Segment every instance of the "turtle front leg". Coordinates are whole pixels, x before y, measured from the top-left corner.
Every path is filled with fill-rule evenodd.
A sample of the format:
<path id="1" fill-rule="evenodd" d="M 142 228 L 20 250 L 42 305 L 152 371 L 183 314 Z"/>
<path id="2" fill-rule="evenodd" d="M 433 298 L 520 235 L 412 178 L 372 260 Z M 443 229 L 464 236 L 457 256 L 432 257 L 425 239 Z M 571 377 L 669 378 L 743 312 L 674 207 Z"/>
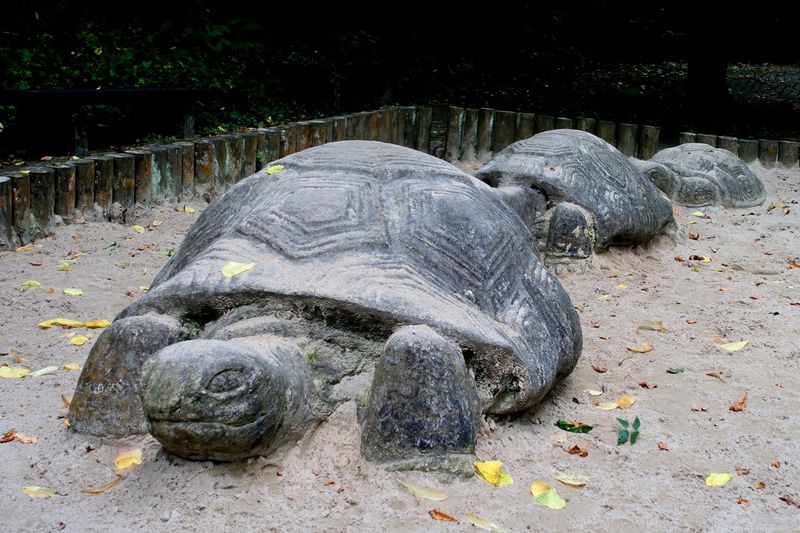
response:
<path id="1" fill-rule="evenodd" d="M 361 452 L 367 459 L 383 463 L 390 470 L 416 469 L 445 471 L 461 475 L 472 475 L 474 471 L 472 464 L 480 413 L 479 395 L 474 380 L 468 371 L 461 349 L 427 326 L 403 326 L 388 339 L 383 356 L 377 364 L 363 423 Z"/>

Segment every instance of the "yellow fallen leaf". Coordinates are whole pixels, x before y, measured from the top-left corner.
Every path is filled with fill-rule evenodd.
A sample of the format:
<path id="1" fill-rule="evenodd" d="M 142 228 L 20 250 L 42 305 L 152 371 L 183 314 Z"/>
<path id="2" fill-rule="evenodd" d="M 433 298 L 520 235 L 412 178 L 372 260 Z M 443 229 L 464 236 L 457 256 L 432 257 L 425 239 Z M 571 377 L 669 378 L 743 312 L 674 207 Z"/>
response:
<path id="1" fill-rule="evenodd" d="M 397 481 L 404 487 L 406 491 L 415 496 L 421 498 L 436 501 L 442 501 L 448 498 L 446 494 L 432 489 L 428 489 L 411 484 L 398 479 Z"/>
<path id="2" fill-rule="evenodd" d="M 34 249 L 34 245 L 33 243 L 18 247 L 14 250 L 17 252 L 23 252 L 28 251 Z"/>
<path id="3" fill-rule="evenodd" d="M 626 347 L 626 350 L 637 353 L 647 353 L 653 350 L 655 348 L 650 344 L 645 342 L 635 347 Z"/>
<path id="4" fill-rule="evenodd" d="M 535 481 L 531 484 L 530 491 L 534 498 L 534 504 L 541 505 L 553 509 L 562 509 L 566 506 L 566 502 L 559 496 L 555 488 L 550 487 L 548 484 L 542 481 Z"/>
<path id="5" fill-rule="evenodd" d="M 19 367 L 12 367 L 2 366 L 0 369 L 0 378 L 15 379 L 23 378 L 31 373 L 30 369 Z"/>
<path id="6" fill-rule="evenodd" d="M 62 422 L 65 428 L 69 428 L 71 425 L 71 424 L 68 418 L 64 418 Z"/>
<path id="7" fill-rule="evenodd" d="M 581 487 L 586 485 L 589 480 L 588 476 L 566 472 L 557 472 L 554 476 L 555 479 L 561 482 L 570 486 L 577 487 Z"/>
<path id="8" fill-rule="evenodd" d="M 55 325 L 61 326 L 64 329 L 80 327 L 84 326 L 85 323 L 65 318 L 56 318 L 39 323 L 38 326 L 42 329 L 48 329 Z"/>
<path id="9" fill-rule="evenodd" d="M 64 288 L 62 292 L 66 295 L 71 296 L 79 297 L 84 295 L 84 291 L 82 289 L 74 288 Z"/>
<path id="10" fill-rule="evenodd" d="M 451 515 L 439 508 L 429 510 L 429 514 L 433 519 L 438 521 L 455 522 L 458 520 Z"/>
<path id="11" fill-rule="evenodd" d="M 101 494 L 109 490 L 114 487 L 121 482 L 125 478 L 121 475 L 117 474 L 114 479 L 103 485 L 99 487 L 86 489 L 81 490 L 82 493 L 97 495 Z"/>
<path id="12" fill-rule="evenodd" d="M 662 320 L 649 320 L 645 323 L 637 327 L 637 332 L 642 330 L 649 331 L 655 331 L 659 333 L 663 333 L 667 331 L 663 324 Z"/>
<path id="13" fill-rule="evenodd" d="M 600 296 L 596 299 L 599 301 L 605 301 L 610 299 L 611 295 L 610 294 L 607 294 Z"/>
<path id="14" fill-rule="evenodd" d="M 628 286 L 622 283 L 621 283 L 616 286 L 617 289 L 626 289 L 627 287 Z"/>
<path id="15" fill-rule="evenodd" d="M 717 345 L 723 349 L 730 352 L 735 352 L 740 350 L 744 348 L 749 342 L 749 340 L 745 340 L 741 341 L 721 344 Z"/>
<path id="16" fill-rule="evenodd" d="M 230 278 L 243 272 L 251 270 L 255 265 L 255 263 L 248 263 L 228 262 L 220 270 L 223 275 Z"/>
<path id="17" fill-rule="evenodd" d="M 62 260 L 58 262 L 57 270 L 60 271 L 72 271 L 73 269 L 72 265 L 72 261 L 68 260 Z"/>
<path id="18" fill-rule="evenodd" d="M 603 392 L 598 390 L 590 389 L 585 389 L 582 391 L 592 396 L 598 396 L 603 394 Z"/>
<path id="19" fill-rule="evenodd" d="M 38 442 L 38 437 L 29 437 L 21 433 L 14 432 L 14 440 L 21 442 L 23 444 L 34 444 Z"/>
<path id="20" fill-rule="evenodd" d="M 502 470 L 502 462 L 497 460 L 491 461 L 474 461 L 473 464 L 478 472 L 486 481 L 495 486 L 500 487 L 507 485 L 512 484 L 513 480 L 509 474 Z"/>
<path id="21" fill-rule="evenodd" d="M 38 370 L 31 373 L 30 376 L 33 377 L 37 377 L 53 373 L 57 371 L 59 367 L 55 366 L 50 366 Z"/>
<path id="22" fill-rule="evenodd" d="M 559 432 L 561 433 L 557 434 L 551 436 L 551 440 L 552 440 L 557 443 L 562 443 L 566 442 L 567 438 L 567 434 L 564 432 Z"/>
<path id="23" fill-rule="evenodd" d="M 149 291 L 149 287 L 147 286 L 139 286 L 139 289 L 142 291 Z"/>
<path id="24" fill-rule="evenodd" d="M 112 322 L 106 319 L 100 320 L 94 320 L 85 322 L 84 325 L 87 328 L 92 329 L 107 328 Z"/>
<path id="25" fill-rule="evenodd" d="M 159 220 L 153 220 L 153 221 L 150 225 L 153 227 L 157 227 L 161 225 L 163 222 Z"/>
<path id="26" fill-rule="evenodd" d="M 27 486 L 22 489 L 22 493 L 26 494 L 32 498 L 50 498 L 56 495 L 55 489 L 49 487 L 43 486 Z"/>
<path id="27" fill-rule="evenodd" d="M 273 165 L 269 167 L 268 166 L 267 173 L 270 175 L 281 173 L 286 168 L 282 165 Z"/>
<path id="28" fill-rule="evenodd" d="M 474 526 L 484 530 L 491 531 L 495 533 L 508 533 L 508 531 L 502 527 L 495 523 L 485 519 L 473 513 L 465 513 L 465 518 Z"/>
<path id="29" fill-rule="evenodd" d="M 617 402 L 603 402 L 596 405 L 597 408 L 603 410 L 613 410 L 617 408 L 618 407 Z"/>
<path id="30" fill-rule="evenodd" d="M 623 409 L 632 406 L 635 402 L 635 398 L 631 396 L 627 395 L 623 395 L 618 398 L 617 403 L 617 408 Z"/>
<path id="31" fill-rule="evenodd" d="M 71 338 L 70 343 L 72 345 L 77 346 L 81 346 L 85 344 L 90 340 L 88 336 L 82 335 L 78 335 Z"/>
<path id="32" fill-rule="evenodd" d="M 729 473 L 712 473 L 706 477 L 705 482 L 708 487 L 719 487 L 723 486 L 732 480 L 733 475 Z"/>
<path id="33" fill-rule="evenodd" d="M 140 225 L 136 224 L 135 224 L 130 227 L 134 230 L 134 231 L 140 234 L 142 234 L 146 232 L 145 228 Z"/>
<path id="34" fill-rule="evenodd" d="M 22 291 L 27 290 L 33 288 L 37 288 L 41 286 L 40 282 L 39 282 L 35 280 L 27 280 L 21 284 Z"/>
<path id="35" fill-rule="evenodd" d="M 141 465 L 142 459 L 142 450 L 138 447 L 133 449 L 123 450 L 118 452 L 115 459 L 115 465 L 117 469 L 117 473 L 119 474 L 136 466 Z"/>
<path id="36" fill-rule="evenodd" d="M 702 218 L 706 217 L 705 213 L 704 213 L 700 211 L 696 211 L 691 214 L 695 217 Z"/>
<path id="37" fill-rule="evenodd" d="M 194 208 L 186 206 L 185 205 L 183 211 L 187 213 L 194 213 L 196 210 Z"/>
<path id="38" fill-rule="evenodd" d="M 69 371 L 76 370 L 80 370 L 81 366 L 77 363 L 68 363 L 63 365 L 62 364 L 62 369 L 65 370 Z"/>

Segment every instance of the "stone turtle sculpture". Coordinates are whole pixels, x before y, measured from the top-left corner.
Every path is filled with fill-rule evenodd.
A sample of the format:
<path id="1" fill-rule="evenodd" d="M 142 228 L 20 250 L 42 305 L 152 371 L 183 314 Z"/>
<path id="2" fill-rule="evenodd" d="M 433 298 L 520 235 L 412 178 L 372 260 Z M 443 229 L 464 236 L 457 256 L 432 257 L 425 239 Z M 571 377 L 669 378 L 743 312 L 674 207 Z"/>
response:
<path id="1" fill-rule="evenodd" d="M 687 143 L 679 146 L 665 149 L 658 152 L 647 162 L 641 163 L 641 168 L 654 184 L 677 202 L 690 206 L 721 205 L 725 207 L 740 208 L 758 206 L 766 200 L 766 192 L 761 181 L 740 158 L 727 150 L 700 143 Z"/>
<path id="2" fill-rule="evenodd" d="M 182 245 L 157 276 L 148 293 L 120 313 L 91 349 L 69 410 L 73 429 L 90 434 L 120 436 L 149 430 L 170 452 L 192 459 L 228 460 L 266 454 L 297 438 L 347 399 L 365 396 L 362 412 L 362 454 L 394 468 L 442 469 L 470 474 L 480 413 L 510 413 L 530 407 L 575 366 L 582 344 L 579 321 L 566 292 L 541 262 L 525 225 L 491 188 L 445 162 L 413 150 L 378 142 L 343 141 L 312 148 L 285 158 L 234 186 L 206 209 L 189 230 Z M 220 269 L 230 261 L 253 267 L 229 278 Z"/>
<path id="3" fill-rule="evenodd" d="M 564 269 L 584 270 L 592 252 L 603 250 L 612 245 L 633 245 L 646 242 L 669 226 L 674 226 L 671 203 L 621 152 L 601 139 L 585 131 L 561 129 L 544 132 L 514 143 L 503 150 L 477 172 L 476 176 L 494 187 L 505 189 L 510 203 L 523 211 L 536 212 L 524 218 L 530 221 L 546 261 L 558 271 Z"/>

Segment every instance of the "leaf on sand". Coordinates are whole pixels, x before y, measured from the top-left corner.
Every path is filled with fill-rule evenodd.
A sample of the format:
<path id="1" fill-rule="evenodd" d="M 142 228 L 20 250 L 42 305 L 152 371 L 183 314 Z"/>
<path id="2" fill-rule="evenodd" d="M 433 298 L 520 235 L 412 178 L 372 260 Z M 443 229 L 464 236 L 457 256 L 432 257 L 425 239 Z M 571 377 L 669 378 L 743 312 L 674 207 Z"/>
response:
<path id="1" fill-rule="evenodd" d="M 450 515 L 439 508 L 435 508 L 428 511 L 430 515 L 434 520 L 440 521 L 455 522 L 458 520 L 451 515 Z"/>
<path id="2" fill-rule="evenodd" d="M 729 406 L 729 410 L 735 412 L 741 412 L 746 408 L 747 404 L 747 391 L 742 398 L 734 402 Z"/>
<path id="3" fill-rule="evenodd" d="M 681 368 L 668 368 L 666 371 L 667 373 L 672 374 L 676 374 L 683 373 L 685 369 Z"/>
<path id="4" fill-rule="evenodd" d="M 115 478 L 101 486 L 96 488 L 92 488 L 86 489 L 81 490 L 82 493 L 97 495 L 101 494 L 111 489 L 121 482 L 124 478 L 124 476 L 117 474 Z"/>
<path id="5" fill-rule="evenodd" d="M 29 375 L 32 377 L 37 377 L 53 373 L 57 371 L 58 370 L 58 366 L 48 366 L 50 367 L 45 367 L 36 371 L 33 372 Z"/>
<path id="6" fill-rule="evenodd" d="M 76 346 L 82 346 L 87 343 L 90 339 L 87 336 L 83 335 L 79 335 L 75 336 L 70 339 L 70 344 Z"/>
<path id="7" fill-rule="evenodd" d="M 197 211 L 192 207 L 184 206 L 183 211 L 187 213 L 194 213 Z"/>
<path id="8" fill-rule="evenodd" d="M 60 407 L 65 408 L 69 408 L 71 403 L 71 398 L 69 398 L 62 394 L 61 397 L 62 402 L 60 406 Z"/>
<path id="9" fill-rule="evenodd" d="M 566 506 L 566 502 L 559 496 L 556 489 L 551 487 L 543 481 L 534 481 L 530 486 L 531 493 L 534 498 L 534 504 L 541 505 L 553 509 L 562 509 Z"/>
<path id="10" fill-rule="evenodd" d="M 595 427 L 590 425 L 586 425 L 581 422 L 574 420 L 562 420 L 560 419 L 554 424 L 559 428 L 565 431 L 576 433 L 588 433 Z"/>
<path id="11" fill-rule="evenodd" d="M 219 270 L 224 276 L 229 278 L 244 272 L 252 269 L 255 265 L 255 263 L 250 263 L 228 262 Z"/>
<path id="12" fill-rule="evenodd" d="M 719 487 L 723 486 L 729 482 L 733 479 L 733 474 L 727 473 L 711 473 L 705 478 L 705 482 L 706 486 L 711 487 Z"/>
<path id="13" fill-rule="evenodd" d="M 599 301 L 606 301 L 610 299 L 611 297 L 611 295 L 610 294 L 606 294 L 601 296 L 600 296 L 596 299 Z"/>
<path id="14" fill-rule="evenodd" d="M 84 325 L 86 328 L 93 329 L 107 328 L 112 322 L 106 319 L 100 320 L 93 320 L 85 322 Z"/>
<path id="15" fill-rule="evenodd" d="M 53 326 L 57 325 L 65 329 L 80 327 L 86 325 L 82 322 L 81 322 L 65 318 L 57 318 L 45 321 L 38 324 L 38 327 L 42 329 L 48 329 Z"/>
<path id="16" fill-rule="evenodd" d="M 136 224 L 135 224 L 130 227 L 134 230 L 134 231 L 140 234 L 142 234 L 146 232 L 145 228 L 140 225 Z"/>
<path id="17" fill-rule="evenodd" d="M 565 449 L 569 454 L 576 455 L 576 453 L 580 457 L 585 457 L 589 454 L 588 450 L 584 449 L 577 445 L 575 445 L 570 448 L 566 449 Z"/>
<path id="18" fill-rule="evenodd" d="M 662 451 L 669 451 L 668 445 L 666 443 L 659 441 L 658 444 L 658 449 Z"/>
<path id="19" fill-rule="evenodd" d="M 627 351 L 638 353 L 647 353 L 653 350 L 655 348 L 651 344 L 647 343 L 643 343 L 636 347 L 626 347 Z"/>
<path id="20" fill-rule="evenodd" d="M 586 485 L 589 480 L 588 476 L 580 474 L 571 473 L 567 472 L 556 472 L 554 476 L 555 479 L 567 485 L 575 487 L 582 487 Z"/>
<path id="21" fill-rule="evenodd" d="M 68 371 L 76 370 L 80 370 L 81 366 L 77 363 L 67 363 L 61 366 L 62 369 Z"/>
<path id="22" fill-rule="evenodd" d="M 133 449 L 123 450 L 118 452 L 114 461 L 118 474 L 142 464 L 142 451 L 139 447 Z"/>
<path id="23" fill-rule="evenodd" d="M 648 320 L 647 322 L 637 327 L 637 331 L 655 331 L 659 333 L 663 333 L 667 331 L 663 324 L 662 320 Z"/>
<path id="24" fill-rule="evenodd" d="M 613 410 L 617 408 L 618 406 L 616 401 L 612 402 L 603 402 L 596 404 L 596 408 L 603 410 Z"/>
<path id="25" fill-rule="evenodd" d="M 29 437 L 21 433 L 14 432 L 14 440 L 21 442 L 23 444 L 34 444 L 38 442 L 38 437 Z"/>
<path id="26" fill-rule="evenodd" d="M 631 396 L 627 395 L 621 395 L 616 401 L 612 402 L 603 402 L 596 405 L 598 409 L 604 410 L 623 409 L 632 406 L 635 402 L 635 398 Z"/>
<path id="27" fill-rule="evenodd" d="M 57 494 L 55 489 L 49 487 L 43 486 L 27 486 L 22 489 L 22 493 L 26 494 L 32 498 L 51 498 Z"/>
<path id="28" fill-rule="evenodd" d="M 66 295 L 71 296 L 77 297 L 82 296 L 84 295 L 84 291 L 82 289 L 76 288 L 64 288 L 62 292 Z"/>
<path id="29" fill-rule="evenodd" d="M 800 269 L 800 262 L 797 261 L 799 260 L 791 260 L 793 261 L 789 261 L 788 266 L 789 269 Z"/>
<path id="30" fill-rule="evenodd" d="M 720 344 L 718 344 L 719 347 L 727 351 L 731 352 L 735 352 L 740 350 L 747 346 L 750 340 L 744 340 L 742 341 L 735 342 Z"/>
<path id="31" fill-rule="evenodd" d="M 32 373 L 29 369 L 20 367 L 12 367 L 2 366 L 0 369 L 0 378 L 15 379 L 22 378 Z"/>
<path id="32" fill-rule="evenodd" d="M 706 216 L 706 214 L 700 211 L 696 211 L 692 213 L 692 216 L 700 218 L 705 218 Z"/>
<path id="33" fill-rule="evenodd" d="M 598 390 L 590 389 L 585 389 L 582 391 L 592 396 L 598 396 L 603 394 L 603 392 Z"/>
<path id="34" fill-rule="evenodd" d="M 432 489 L 428 489 L 411 484 L 398 479 L 397 481 L 404 487 L 406 491 L 415 496 L 421 498 L 434 501 L 442 501 L 447 499 L 447 495 L 441 492 Z"/>
<path id="35" fill-rule="evenodd" d="M 623 283 L 621 283 L 616 286 L 615 287 L 615 288 L 620 289 L 626 289 L 627 287 L 628 286 Z"/>
<path id="36" fill-rule="evenodd" d="M 64 259 L 66 260 L 61 260 L 58 262 L 57 269 L 59 271 L 70 271 L 74 270 L 72 266 L 72 261 L 68 260 Z"/>
<path id="37" fill-rule="evenodd" d="M 508 531 L 502 527 L 495 523 L 485 519 L 473 513 L 465 513 L 465 518 L 474 526 L 484 530 L 490 531 L 496 533 L 508 533 Z"/>
<path id="38" fill-rule="evenodd" d="M 33 288 L 37 288 L 41 286 L 40 282 L 35 280 L 27 280 L 21 284 L 20 290 L 23 291 L 23 292 Z"/>
<path id="39" fill-rule="evenodd" d="M 33 243 L 18 247 L 14 250 L 17 252 L 23 252 L 28 251 L 34 249 L 35 245 Z"/>
<path id="40" fill-rule="evenodd" d="M 283 172 L 286 168 L 282 165 L 271 165 L 267 170 L 267 174 L 272 175 L 277 174 Z"/>
<path id="41" fill-rule="evenodd" d="M 595 372 L 600 373 L 604 373 L 608 372 L 608 369 L 609 368 L 600 366 L 592 365 L 592 368 Z"/>
<path id="42" fill-rule="evenodd" d="M 476 470 L 487 482 L 498 487 L 512 484 L 513 480 L 509 474 L 506 471 L 502 470 L 502 462 L 497 460 L 493 460 L 491 461 L 474 461 L 473 463 Z"/>

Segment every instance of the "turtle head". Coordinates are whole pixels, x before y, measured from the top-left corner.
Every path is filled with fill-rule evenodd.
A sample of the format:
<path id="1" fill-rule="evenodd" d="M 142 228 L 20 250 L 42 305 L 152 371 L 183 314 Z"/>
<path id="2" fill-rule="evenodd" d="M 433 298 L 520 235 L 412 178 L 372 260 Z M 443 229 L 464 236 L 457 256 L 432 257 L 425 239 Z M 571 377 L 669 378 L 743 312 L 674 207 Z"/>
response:
<path id="1" fill-rule="evenodd" d="M 191 459 L 226 461 L 258 455 L 269 448 L 284 417 L 289 380 L 275 355 L 235 341 L 191 340 L 167 346 L 152 356 L 143 367 L 141 389 L 143 409 L 149 423 L 150 432 L 171 453 Z"/>

